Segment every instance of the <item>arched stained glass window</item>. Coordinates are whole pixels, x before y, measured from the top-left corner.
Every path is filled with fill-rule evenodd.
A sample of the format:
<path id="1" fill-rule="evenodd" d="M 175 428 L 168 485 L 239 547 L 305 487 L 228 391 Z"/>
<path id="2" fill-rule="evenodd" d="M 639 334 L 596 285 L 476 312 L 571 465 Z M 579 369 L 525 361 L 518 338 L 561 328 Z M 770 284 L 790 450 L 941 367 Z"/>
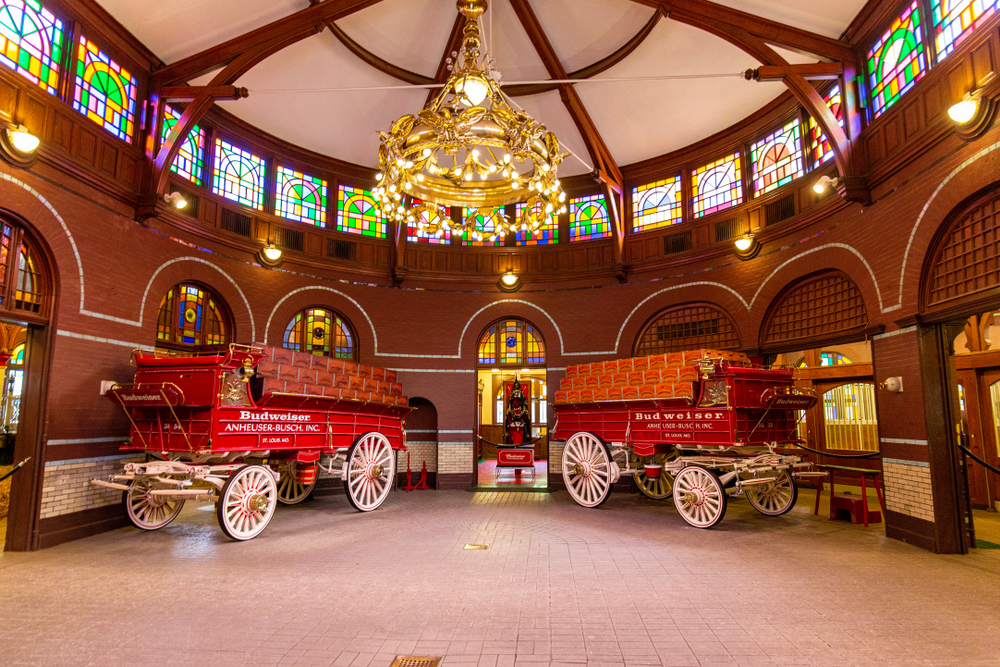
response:
<path id="1" fill-rule="evenodd" d="M 942 60 L 997 11 L 1000 6 L 1000 0 L 931 0 L 932 17 L 934 28 L 934 40 L 938 61 Z"/>
<path id="2" fill-rule="evenodd" d="M 736 152 L 697 169 L 692 176 L 692 201 L 695 218 L 701 217 L 734 207 L 742 202 L 742 174 L 740 153 Z"/>
<path id="3" fill-rule="evenodd" d="M 311 176 L 279 165 L 276 172 L 275 212 L 279 217 L 320 227 L 326 227 L 327 189 L 327 182 L 320 178 Z"/>
<path id="4" fill-rule="evenodd" d="M 113 60 L 82 34 L 79 38 L 74 97 L 74 108 L 117 137 L 131 143 L 133 134 L 138 84 L 136 78 L 128 71 Z"/>
<path id="5" fill-rule="evenodd" d="M 203 172 L 206 137 L 204 130 L 196 124 L 187 137 L 183 141 L 171 166 L 171 171 L 200 186 L 203 182 Z M 181 113 L 169 105 L 165 105 L 161 136 L 161 142 L 165 141 L 170 131 L 180 121 Z"/>
<path id="6" fill-rule="evenodd" d="M 420 216 L 417 222 L 408 223 L 407 234 L 407 241 L 412 242 L 443 245 L 451 244 L 451 230 L 442 228 L 432 234 L 421 228 L 421 224 L 426 225 L 438 221 L 441 216 L 441 208 L 420 211 Z M 443 215 L 450 220 L 451 212 L 451 207 L 444 207 Z M 418 206 L 424 203 L 420 200 L 414 198 L 413 205 Z"/>
<path id="7" fill-rule="evenodd" d="M 24 314 L 43 315 L 48 308 L 48 302 L 52 294 L 50 274 L 43 258 L 23 230 L 9 224 L 2 224 L 0 232 L 0 309 Z M 8 272 L 11 260 L 17 262 L 12 283 L 8 283 Z"/>
<path id="8" fill-rule="evenodd" d="M 801 147 L 801 128 L 797 118 L 774 133 L 752 144 L 751 151 L 754 197 L 757 197 L 788 183 L 803 174 Z"/>
<path id="9" fill-rule="evenodd" d="M 480 337 L 477 350 L 477 363 L 482 366 L 516 366 L 521 367 L 545 364 L 545 345 L 540 333 L 533 325 L 519 318 L 505 318 L 490 325 Z"/>
<path id="10" fill-rule="evenodd" d="M 59 70 L 63 52 L 64 29 L 62 21 L 56 17 L 37 0 L 0 0 L 0 62 L 52 95 L 58 94 Z"/>
<path id="11" fill-rule="evenodd" d="M 340 184 L 338 191 L 338 210 L 337 231 L 352 233 L 377 238 L 387 238 L 387 223 L 381 215 L 379 207 L 370 191 Z"/>
<path id="12" fill-rule="evenodd" d="M 245 206 L 259 210 L 263 210 L 264 179 L 265 167 L 263 159 L 245 150 L 239 148 L 221 139 L 216 138 L 215 165 L 213 177 L 213 192 Z"/>
<path id="13" fill-rule="evenodd" d="M 473 218 L 477 235 L 467 231 L 461 233 L 461 245 L 482 247 L 503 246 L 505 242 L 505 237 L 502 232 L 498 232 L 498 223 L 502 222 L 504 207 L 486 207 L 474 209 L 463 207 L 462 211 L 463 219 L 468 221 L 469 217 Z"/>
<path id="14" fill-rule="evenodd" d="M 297 351 L 310 353 L 315 355 L 346 359 L 356 359 L 355 337 L 349 323 L 340 314 L 326 308 L 306 308 L 294 316 L 287 326 L 284 334 L 283 347 Z"/>
<path id="15" fill-rule="evenodd" d="M 632 195 L 632 230 L 636 232 L 650 230 L 675 224 L 683 221 L 683 213 L 681 187 L 681 177 L 679 175 L 672 178 L 633 188 Z"/>
<path id="16" fill-rule="evenodd" d="M 161 302 L 158 315 L 157 332 L 157 346 L 178 349 L 202 348 L 227 345 L 230 341 L 231 329 L 224 304 L 217 296 L 200 286 L 188 283 L 182 283 L 169 290 Z"/>
<path id="17" fill-rule="evenodd" d="M 23 365 L 24 361 L 25 343 L 21 343 L 16 346 L 12 352 L 11 358 L 9 364 L 18 366 Z"/>
<path id="18" fill-rule="evenodd" d="M 44 292 L 44 282 L 40 266 L 33 249 L 23 240 L 20 245 L 18 272 L 15 287 L 15 308 L 32 313 L 39 313 Z"/>
<path id="19" fill-rule="evenodd" d="M 516 245 L 544 245 L 557 244 L 559 240 L 559 226 L 557 217 L 550 215 L 543 217 L 544 221 L 538 229 L 532 230 L 529 226 L 526 230 L 520 228 L 521 220 L 527 206 L 526 202 L 520 202 L 515 205 L 515 215 L 519 225 L 516 235 Z M 535 203 L 534 210 L 535 215 L 541 215 L 541 204 Z"/>
<path id="20" fill-rule="evenodd" d="M 603 238 L 611 236 L 610 218 L 608 212 L 607 203 L 603 195 L 594 195 L 572 199 L 569 206 L 570 226 L 570 242 Z"/>
<path id="21" fill-rule="evenodd" d="M 870 103 L 873 117 L 877 117 L 894 104 L 926 71 L 926 57 L 923 46 L 923 29 L 919 8 L 919 0 L 914 0 L 894 22 L 886 33 L 876 42 L 867 55 L 867 67 L 869 79 Z"/>
<path id="22" fill-rule="evenodd" d="M 814 169 L 833 158 L 834 154 L 827 137 L 814 118 L 809 117 L 809 132 L 810 142 L 809 155 L 811 162 L 810 168 Z M 841 94 L 839 85 L 835 85 L 824 97 L 824 100 L 837 120 L 841 128 L 844 124 L 843 115 L 841 105 Z"/>

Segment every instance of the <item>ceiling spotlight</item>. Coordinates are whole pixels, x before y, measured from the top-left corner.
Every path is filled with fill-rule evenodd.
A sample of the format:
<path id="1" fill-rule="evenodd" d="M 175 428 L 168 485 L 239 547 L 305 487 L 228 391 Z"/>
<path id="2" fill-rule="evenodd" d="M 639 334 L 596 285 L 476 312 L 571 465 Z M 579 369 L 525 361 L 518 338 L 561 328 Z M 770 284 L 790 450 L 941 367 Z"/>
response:
<path id="1" fill-rule="evenodd" d="M 261 265 L 267 267 L 276 267 L 282 263 L 282 250 L 273 244 L 268 244 L 261 249 L 257 254 L 257 258 Z"/>
<path id="2" fill-rule="evenodd" d="M 823 175 L 813 184 L 813 190 L 818 194 L 823 194 L 826 190 L 828 186 L 835 188 L 839 185 L 839 179 L 824 175 Z"/>
<path id="3" fill-rule="evenodd" d="M 175 191 L 165 195 L 163 197 L 166 202 L 173 205 L 176 209 L 182 209 L 186 207 L 188 202 L 180 192 Z"/>
<path id="4" fill-rule="evenodd" d="M 948 110 L 949 117 L 955 122 L 959 124 L 964 124 L 968 123 L 976 116 L 979 106 L 977 95 L 973 93 L 966 93 L 962 100 L 951 106 Z"/>
<path id="5" fill-rule="evenodd" d="M 40 141 L 38 137 L 30 133 L 24 125 L 20 125 L 15 128 L 8 128 L 6 131 L 11 143 L 16 150 L 26 154 L 34 153 L 40 145 Z"/>
<path id="6" fill-rule="evenodd" d="M 756 256 L 760 249 L 761 245 L 752 233 L 747 233 L 734 241 L 735 253 L 741 260 L 746 260 L 751 259 Z"/>
<path id="7" fill-rule="evenodd" d="M 510 292 L 517 291 L 522 285 L 520 277 L 510 270 L 501 276 L 498 283 L 499 288 L 503 291 Z"/>

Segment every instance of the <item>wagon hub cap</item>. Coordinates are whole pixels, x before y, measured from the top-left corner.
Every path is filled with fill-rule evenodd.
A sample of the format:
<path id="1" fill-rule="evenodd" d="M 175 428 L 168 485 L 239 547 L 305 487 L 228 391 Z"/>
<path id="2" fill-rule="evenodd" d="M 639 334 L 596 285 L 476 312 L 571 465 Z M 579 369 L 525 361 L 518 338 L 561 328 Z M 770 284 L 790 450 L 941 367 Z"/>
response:
<path id="1" fill-rule="evenodd" d="M 578 463 L 573 466 L 573 472 L 576 476 L 581 477 L 586 477 L 590 475 L 591 470 L 591 466 L 589 462 L 584 461 L 579 463 Z"/>
<path id="2" fill-rule="evenodd" d="M 259 512 L 265 510 L 268 505 L 268 499 L 266 495 L 262 494 L 254 494 L 248 498 L 248 509 L 252 512 Z"/>
<path id="3" fill-rule="evenodd" d="M 376 479 L 381 477 L 384 471 L 383 465 L 375 465 L 370 468 L 369 475 L 371 479 Z"/>
<path id="4" fill-rule="evenodd" d="M 684 493 L 684 502 L 690 505 L 700 503 L 700 494 L 694 490 Z"/>

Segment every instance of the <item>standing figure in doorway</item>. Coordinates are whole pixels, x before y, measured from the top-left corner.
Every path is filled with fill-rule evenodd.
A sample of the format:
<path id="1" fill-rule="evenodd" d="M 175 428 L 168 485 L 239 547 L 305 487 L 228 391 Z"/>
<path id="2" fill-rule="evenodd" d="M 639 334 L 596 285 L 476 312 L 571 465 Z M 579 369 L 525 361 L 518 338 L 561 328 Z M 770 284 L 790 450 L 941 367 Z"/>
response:
<path id="1" fill-rule="evenodd" d="M 531 438 L 531 420 L 526 398 L 517 377 L 509 391 L 504 418 L 504 443 L 517 446 L 529 442 Z"/>

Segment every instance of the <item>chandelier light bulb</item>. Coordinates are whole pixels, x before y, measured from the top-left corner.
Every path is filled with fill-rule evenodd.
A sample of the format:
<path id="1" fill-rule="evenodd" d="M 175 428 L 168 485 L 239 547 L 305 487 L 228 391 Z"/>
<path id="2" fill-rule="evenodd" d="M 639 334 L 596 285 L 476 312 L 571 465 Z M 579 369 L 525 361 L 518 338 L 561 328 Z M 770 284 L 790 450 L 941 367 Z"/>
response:
<path id="1" fill-rule="evenodd" d="M 376 181 L 381 182 L 383 178 L 383 175 L 380 171 L 376 176 Z"/>
<path id="2" fill-rule="evenodd" d="M 412 186 L 411 182 L 407 181 L 404 185 L 404 189 L 409 190 L 413 187 Z"/>
<path id="3" fill-rule="evenodd" d="M 519 178 L 519 174 L 516 170 L 512 169 L 511 172 L 511 177 L 515 179 Z"/>
<path id="4" fill-rule="evenodd" d="M 489 91 L 488 84 L 480 76 L 474 75 L 467 75 L 456 83 L 455 88 L 456 92 L 464 96 L 463 103 L 473 106 L 478 106 L 486 97 Z"/>
<path id="5" fill-rule="evenodd" d="M 432 153 L 431 149 L 427 148 L 425 148 L 422 153 L 423 157 L 427 158 L 428 156 L 429 158 Z"/>
<path id="6" fill-rule="evenodd" d="M 506 153 L 503 158 L 503 160 L 505 164 L 509 164 L 511 161 L 511 155 L 508 153 Z"/>
<path id="7" fill-rule="evenodd" d="M 471 153 L 474 159 L 475 158 L 479 158 L 480 154 L 480 151 L 477 149 L 473 149 Z"/>
<path id="8" fill-rule="evenodd" d="M 396 185 L 395 184 L 391 184 L 393 185 L 390 185 L 389 190 L 390 193 L 395 193 L 397 189 Z"/>
<path id="9" fill-rule="evenodd" d="M 545 210 L 548 214 L 552 212 L 554 208 L 552 204 L 548 203 L 549 204 L 546 204 Z"/>

